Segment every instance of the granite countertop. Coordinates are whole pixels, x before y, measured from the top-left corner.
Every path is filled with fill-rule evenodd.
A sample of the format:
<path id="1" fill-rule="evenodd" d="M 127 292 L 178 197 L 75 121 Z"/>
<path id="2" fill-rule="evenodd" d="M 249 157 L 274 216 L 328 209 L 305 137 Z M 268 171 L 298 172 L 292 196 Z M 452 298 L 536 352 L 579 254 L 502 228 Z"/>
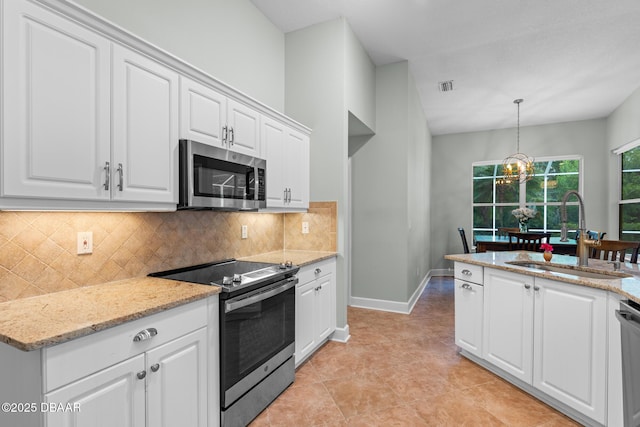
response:
<path id="1" fill-rule="evenodd" d="M 337 256 L 337 252 L 321 251 L 283 250 L 282 251 L 278 251 L 240 258 L 238 258 L 245 261 L 262 262 L 275 263 L 280 264 L 290 260 L 292 263 L 301 267 L 333 257 Z"/>
<path id="2" fill-rule="evenodd" d="M 544 262 L 542 252 L 514 251 L 506 251 L 504 252 L 493 252 L 445 255 L 445 259 L 488 267 L 496 268 L 517 273 L 596 288 L 614 292 L 640 304 L 640 265 L 627 262 L 621 264 L 620 273 L 626 273 L 631 277 L 603 279 L 588 278 L 570 274 L 571 268 L 566 273 L 547 271 L 509 264 L 508 262 L 519 261 Z M 595 259 L 589 259 L 587 268 L 578 267 L 578 258 L 574 256 L 562 255 L 554 255 L 552 259 L 548 264 L 552 266 L 567 267 L 596 272 L 600 271 L 613 272 L 613 266 L 606 261 Z"/>
<path id="3" fill-rule="evenodd" d="M 219 293 L 219 287 L 202 285 L 158 278 L 139 277 L 16 300 L 0 303 L 0 341 L 24 351 L 29 351 L 57 344 L 181 305 Z"/>

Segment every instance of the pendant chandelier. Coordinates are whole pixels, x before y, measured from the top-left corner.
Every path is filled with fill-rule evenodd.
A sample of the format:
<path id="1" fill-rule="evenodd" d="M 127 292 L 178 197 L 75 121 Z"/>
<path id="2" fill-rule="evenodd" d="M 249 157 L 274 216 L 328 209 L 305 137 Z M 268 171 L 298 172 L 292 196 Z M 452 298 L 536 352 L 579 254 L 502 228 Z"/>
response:
<path id="1" fill-rule="evenodd" d="M 500 183 L 509 184 L 516 181 L 522 183 L 532 179 L 534 174 L 534 158 L 530 157 L 525 154 L 520 152 L 519 142 L 520 138 L 520 105 L 523 101 L 523 99 L 517 99 L 513 101 L 517 106 L 517 138 L 516 153 L 510 155 L 503 160 L 503 177 Z"/>

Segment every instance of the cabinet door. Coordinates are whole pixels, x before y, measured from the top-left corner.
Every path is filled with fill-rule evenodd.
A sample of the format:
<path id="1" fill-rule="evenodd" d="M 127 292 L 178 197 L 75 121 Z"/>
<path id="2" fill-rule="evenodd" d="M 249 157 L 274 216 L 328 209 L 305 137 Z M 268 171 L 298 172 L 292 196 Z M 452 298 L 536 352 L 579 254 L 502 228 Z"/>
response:
<path id="1" fill-rule="evenodd" d="M 147 353 L 147 378 L 148 426 L 182 426 L 207 427 L 207 370 L 206 366 L 207 346 L 207 339 L 206 328 L 202 328 L 152 350 Z"/>
<path id="2" fill-rule="evenodd" d="M 110 41 L 85 28 L 26 1 L 12 0 L 3 3 L 3 73 L 2 196 L 77 199 L 108 199 L 109 193 L 103 188 L 105 163 L 110 159 Z"/>
<path id="3" fill-rule="evenodd" d="M 324 341 L 336 330 L 336 300 L 335 277 L 332 273 L 320 278 L 316 282 L 315 289 L 317 289 L 316 300 L 317 305 L 316 312 L 316 321 L 314 322 L 317 328 L 316 333 L 318 342 Z"/>
<path id="4" fill-rule="evenodd" d="M 467 351 L 482 358 L 482 335 L 483 313 L 483 300 L 484 288 L 482 286 L 457 279 L 455 279 L 454 301 L 455 303 L 455 341 L 458 346 Z"/>
<path id="5" fill-rule="evenodd" d="M 286 187 L 285 180 L 285 173 L 287 162 L 285 154 L 285 126 L 278 122 L 268 118 L 262 118 L 261 131 L 263 154 L 267 163 L 266 188 L 267 208 L 279 208 L 285 206 L 285 191 Z"/>
<path id="6" fill-rule="evenodd" d="M 607 382 L 607 299 L 606 292 L 596 289 L 536 278 L 534 341 L 534 369 L 533 386 L 595 420 L 605 425 Z"/>
<path id="7" fill-rule="evenodd" d="M 295 351 L 295 357 L 296 363 L 301 362 L 315 347 L 317 343 L 315 332 L 316 327 L 314 321 L 316 302 L 316 280 L 312 281 L 296 287 L 296 308 Z"/>
<path id="8" fill-rule="evenodd" d="M 180 96 L 181 100 L 180 123 L 180 138 L 194 140 L 206 144 L 218 147 L 227 148 L 223 141 L 222 127 L 226 124 L 227 98 L 223 95 L 211 88 L 187 78 L 181 77 Z"/>
<path id="9" fill-rule="evenodd" d="M 176 72 L 138 53 L 115 44 L 113 50 L 113 150 L 111 170 L 112 174 L 112 199 L 132 201 L 177 203 L 178 90 L 179 78 Z"/>
<path id="10" fill-rule="evenodd" d="M 45 403 L 52 406 L 71 404 L 70 408 L 79 408 L 75 410 L 56 411 L 52 410 L 46 411 L 46 426 L 51 427 L 109 427 L 113 426 L 134 427 L 145 427 L 145 380 L 138 378 L 137 374 L 144 371 L 144 355 L 139 355 L 70 384 L 45 395 Z"/>
<path id="11" fill-rule="evenodd" d="M 500 270 L 485 268 L 484 275 L 483 345 L 483 355 L 486 360 L 530 385 L 532 381 L 533 337 L 533 277 L 507 272 Z"/>
<path id="12" fill-rule="evenodd" d="M 305 209 L 309 207 L 309 138 L 301 133 L 288 129 L 285 136 L 285 153 L 286 163 L 284 168 L 286 180 L 286 186 L 290 193 L 287 207 Z"/>
<path id="13" fill-rule="evenodd" d="M 229 98 L 227 105 L 228 147 L 231 151 L 256 157 L 260 157 L 260 150 L 259 127 L 260 114 L 256 111 Z"/>

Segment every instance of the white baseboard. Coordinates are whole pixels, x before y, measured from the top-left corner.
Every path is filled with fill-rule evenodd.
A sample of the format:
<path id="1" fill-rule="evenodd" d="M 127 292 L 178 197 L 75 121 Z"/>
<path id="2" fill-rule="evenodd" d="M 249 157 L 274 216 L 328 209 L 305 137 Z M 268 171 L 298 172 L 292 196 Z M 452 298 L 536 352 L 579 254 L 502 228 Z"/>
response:
<path id="1" fill-rule="evenodd" d="M 354 307 L 370 309 L 406 314 L 410 314 L 418 299 L 432 275 L 431 270 L 423 279 L 418 287 L 412 295 L 408 302 L 400 302 L 383 300 L 357 297 L 350 297 L 350 305 Z"/>
<path id="2" fill-rule="evenodd" d="M 432 277 L 449 277 L 447 276 L 453 277 L 454 273 L 453 269 L 449 268 L 445 269 L 435 269 L 430 271 L 431 278 Z"/>
<path id="3" fill-rule="evenodd" d="M 350 335 L 349 326 L 348 324 L 344 326 L 346 327 L 340 328 L 336 328 L 336 329 L 333 333 L 331 340 L 343 343 L 345 343 L 350 339 Z"/>

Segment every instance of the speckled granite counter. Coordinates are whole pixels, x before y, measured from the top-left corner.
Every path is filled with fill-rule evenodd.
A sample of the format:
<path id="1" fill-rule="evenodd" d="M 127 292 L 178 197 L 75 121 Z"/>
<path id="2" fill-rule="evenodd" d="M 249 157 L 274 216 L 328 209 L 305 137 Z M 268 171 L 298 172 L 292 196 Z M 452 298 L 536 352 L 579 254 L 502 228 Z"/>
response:
<path id="1" fill-rule="evenodd" d="M 622 278 L 602 279 L 587 278 L 567 273 L 540 270 L 509 264 L 509 262 L 518 261 L 544 262 L 542 253 L 522 251 L 508 251 L 504 252 L 493 252 L 445 255 L 445 259 L 488 267 L 496 268 L 517 273 L 592 287 L 615 292 L 640 304 L 640 264 L 622 263 L 620 272 L 629 274 L 631 277 Z M 560 255 L 554 255 L 549 264 L 564 267 L 577 267 L 578 258 L 574 256 Z M 613 271 L 613 266 L 605 261 L 594 259 L 588 259 L 588 270 L 609 272 Z"/>
<path id="2" fill-rule="evenodd" d="M 184 304 L 221 292 L 218 287 L 201 285 L 157 278 L 140 277 L 33 297 L 0 303 L 0 341 L 11 345 L 21 350 L 29 351 L 57 344 Z"/>
<path id="3" fill-rule="evenodd" d="M 241 258 L 243 260 L 257 262 L 280 263 L 291 261 L 292 263 L 301 267 L 307 265 L 333 257 L 337 255 L 337 252 L 314 251 L 288 250 L 284 250 L 282 251 L 277 251 Z"/>

